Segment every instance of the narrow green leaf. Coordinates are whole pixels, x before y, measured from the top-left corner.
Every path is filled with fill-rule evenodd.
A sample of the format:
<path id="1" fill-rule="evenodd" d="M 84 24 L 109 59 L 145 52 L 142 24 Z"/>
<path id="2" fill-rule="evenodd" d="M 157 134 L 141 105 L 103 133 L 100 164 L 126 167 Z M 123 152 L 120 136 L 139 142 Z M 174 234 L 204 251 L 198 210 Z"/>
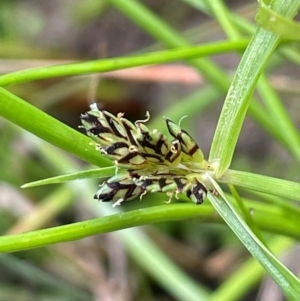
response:
<path id="1" fill-rule="evenodd" d="M 179 204 L 171 204 L 145 208 L 124 213 L 119 213 L 104 217 L 89 220 L 82 222 L 51 228 L 20 234 L 0 237 L 0 252 L 11 252 L 39 247 L 61 242 L 80 239 L 89 236 L 96 235 L 145 224 L 154 223 L 165 221 L 175 221 L 188 219 L 192 216 L 197 217 L 205 216 L 208 214 L 213 214 L 213 210 L 211 206 L 204 206 L 198 207 L 194 204 L 187 205 Z"/>
<path id="2" fill-rule="evenodd" d="M 264 245 L 266 245 L 265 240 L 261 232 L 256 223 L 255 223 L 251 214 L 246 206 L 245 202 L 242 199 L 233 185 L 230 184 L 229 187 L 230 190 L 232 195 L 236 202 L 238 207 L 240 210 L 245 221 L 252 231 Z"/>
<path id="3" fill-rule="evenodd" d="M 288 39 L 296 40 L 300 40 L 300 23 L 291 20 L 283 16 L 276 12 L 267 4 L 263 0 L 259 0 L 259 7 L 258 11 L 256 15 L 256 20 L 259 25 L 266 30 L 274 33 Z M 297 11 L 295 11 L 296 16 Z"/>
<path id="4" fill-rule="evenodd" d="M 94 169 L 83 171 L 73 173 L 49 178 L 27 183 L 21 186 L 21 188 L 26 188 L 45 185 L 53 184 L 62 183 L 69 181 L 84 179 L 91 178 L 100 178 L 98 179 L 109 177 L 115 174 L 116 170 L 116 166 L 110 166 L 112 167 L 108 167 L 99 169 Z"/>
<path id="5" fill-rule="evenodd" d="M 216 178 L 219 178 L 230 166 L 233 154 L 248 107 L 254 89 L 259 77 L 265 66 L 280 40 L 280 36 L 259 27 L 250 42 L 244 54 L 238 67 L 224 103 L 222 111 L 220 116 L 210 152 L 209 161 L 219 160 L 219 164 L 216 171 Z M 284 4 L 278 9 L 280 13 L 290 18 L 294 15 L 298 7 L 298 1 L 289 0 L 284 2 Z"/>
<path id="6" fill-rule="evenodd" d="M 289 198 L 300 202 L 300 183 L 285 180 L 252 173 L 240 171 L 232 170 L 227 170 L 225 174 L 218 180 L 220 182 L 234 185 L 248 189 L 269 194 L 274 195 L 280 196 L 285 198 Z"/>
<path id="7" fill-rule="evenodd" d="M 217 42 L 208 44 L 204 44 L 200 46 L 187 46 L 183 45 L 178 49 L 157 52 L 131 57 L 97 60 L 89 62 L 71 64 L 47 67 L 34 68 L 15 72 L 0 76 L 0 86 L 5 86 L 22 83 L 30 81 L 56 77 L 80 75 L 91 73 L 111 71 L 140 66 L 171 62 L 186 59 L 190 59 L 231 51 L 244 49 L 249 41 L 245 39 L 234 42 Z"/>
<path id="8" fill-rule="evenodd" d="M 250 290 L 254 288 L 258 283 L 264 275 L 264 271 L 255 259 L 251 257 L 236 270 L 232 274 L 228 276 L 226 280 L 210 295 L 207 301 L 233 301 L 242 300 L 244 295 L 248 294 Z M 272 239 L 268 241 L 268 245 L 273 252 L 279 255 L 289 251 L 293 247 L 294 243 L 292 239 L 280 236 Z"/>
<path id="9" fill-rule="evenodd" d="M 281 288 L 288 298 L 296 301 L 300 299 L 300 281 L 282 264 L 277 260 L 274 256 L 257 238 L 235 209 L 226 198 L 218 184 L 211 178 L 214 188 L 218 191 L 219 195 L 218 197 L 213 194 L 209 194 L 208 198 L 216 210 L 245 246 L 254 257 L 256 258 L 269 274 Z"/>
<path id="10" fill-rule="evenodd" d="M 85 221 L 57 227 L 40 230 L 14 235 L 0 236 L 0 252 L 12 252 L 44 246 L 62 242 L 81 239 L 89 236 L 101 234 L 137 226 L 162 222 L 187 220 L 196 219 L 200 220 L 203 219 L 208 222 L 221 223 L 224 221 L 216 214 L 214 208 L 208 203 L 197 206 L 194 204 L 163 204 L 162 200 L 162 205 L 144 208 L 123 213 L 119 213 Z M 253 219 L 261 229 L 300 239 L 298 220 L 294 215 L 288 215 L 280 209 L 274 208 L 264 204 L 250 202 L 246 203 L 248 208 L 252 208 L 255 213 Z M 282 228 L 281 223 L 287 226 Z M 99 206 L 105 206 L 105 204 L 99 204 Z M 97 212 L 102 210 L 97 209 Z"/>
<path id="11" fill-rule="evenodd" d="M 102 156 L 100 152 L 96 150 L 95 146 L 92 142 L 90 138 L 73 129 L 23 100 L 15 95 L 0 87 L 0 115 L 19 126 L 50 143 L 90 163 L 101 167 L 111 165 L 111 162 Z M 78 124 L 80 124 L 80 120 L 78 115 Z"/>

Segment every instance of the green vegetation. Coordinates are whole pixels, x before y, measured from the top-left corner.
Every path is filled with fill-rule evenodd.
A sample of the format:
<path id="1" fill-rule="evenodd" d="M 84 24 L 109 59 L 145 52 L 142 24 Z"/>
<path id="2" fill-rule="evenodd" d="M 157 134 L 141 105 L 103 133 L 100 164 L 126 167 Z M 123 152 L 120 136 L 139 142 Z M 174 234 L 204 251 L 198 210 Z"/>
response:
<path id="1" fill-rule="evenodd" d="M 87 27 L 89 19 L 105 20 L 111 12 L 129 20 L 158 44 L 151 43 L 151 47 L 137 44 L 134 54 L 128 51 L 112 58 L 73 62 L 80 55 L 76 51 L 68 56 L 61 50 L 46 46 L 34 47 L 29 38 L 29 31 L 32 35 L 42 33 L 42 15 L 29 15 L 31 21 L 21 30 L 28 35 L 28 42 L 21 41 L 20 22 L 13 27 L 9 15 L 17 16 L 22 10 L 17 2 L 4 2 L 0 18 L 1 57 L 8 59 L 3 61 L 3 73 L 0 77 L 1 154 L 1 183 L 0 188 L 1 222 L 0 253 L 23 252 L 0 255 L 0 269 L 6 272 L 0 276 L 0 300 L 5 300 L 7 295 L 14 296 L 11 300 L 30 300 L 30 291 L 25 284 L 29 282 L 37 287 L 42 300 L 93 300 L 94 296 L 104 301 L 108 294 L 113 300 L 198 300 L 241 300 L 251 293 L 255 293 L 264 276 L 268 275 L 274 280 L 288 300 L 300 300 L 300 281 L 281 259 L 281 255 L 294 249 L 300 237 L 300 190 L 299 177 L 300 155 L 299 115 L 299 102 L 292 102 L 300 93 L 289 82 L 281 89 L 270 80 L 271 76 L 280 74 L 282 65 L 299 68 L 299 48 L 296 43 L 299 39 L 300 25 L 293 20 L 300 6 L 300 1 L 274 0 L 267 4 L 260 0 L 255 24 L 248 22 L 244 16 L 230 9 L 221 1 L 173 1 L 155 13 L 140 0 L 105 0 L 101 5 L 92 0 L 86 0 L 69 8 L 67 17 L 80 28 Z M 106 72 L 143 66 L 172 63 L 182 61 L 205 78 L 205 84 L 183 99 L 168 99 L 160 112 L 155 110 L 163 101 L 142 104 L 143 111 L 149 110 L 152 115 L 147 127 L 166 132 L 163 115 L 177 122 L 182 116 L 189 115 L 180 125 L 192 133 L 192 119 L 198 124 L 206 115 L 214 117 L 212 141 L 207 158 L 215 167 L 215 174 L 207 177 L 218 193 L 210 193 L 202 206 L 193 205 L 185 195 L 167 205 L 165 194 L 148 194 L 142 201 L 134 200 L 114 209 L 110 203 L 98 203 L 92 199 L 100 180 L 114 174 L 115 169 L 107 158 L 103 157 L 83 132 L 66 124 L 80 123 L 79 114 L 89 110 L 87 102 L 91 91 L 93 101 L 98 101 L 118 112 L 131 108 L 135 119 L 141 119 L 126 101 L 128 90 L 120 78 L 114 80 L 106 77 Z M 259 155 L 237 150 L 237 143 L 246 133 L 241 131 L 248 115 L 255 124 L 254 138 L 264 137 L 273 148 L 262 147 Z M 187 31 L 178 31 L 170 24 L 183 17 L 175 14 L 177 5 L 197 15 L 201 12 L 212 19 Z M 222 55 L 235 52 L 239 61 L 232 78 L 227 69 L 213 60 L 213 55 Z M 42 66 L 24 69 L 19 64 L 42 58 Z M 227 36 L 219 41 L 214 38 L 221 30 Z M 223 271 L 219 271 L 213 260 L 219 259 Z M 71 60 L 58 65 L 54 58 Z M 244 6 L 254 14 L 256 7 Z M 120 287 L 115 290 L 113 277 Z M 110 234 L 97 239 L 96 234 Z M 286 77 L 292 82 L 293 72 Z M 84 161 L 95 166 L 82 165 Z M 97 73 L 102 73 L 104 78 L 97 77 Z M 198 141 L 196 132 L 191 135 Z"/>

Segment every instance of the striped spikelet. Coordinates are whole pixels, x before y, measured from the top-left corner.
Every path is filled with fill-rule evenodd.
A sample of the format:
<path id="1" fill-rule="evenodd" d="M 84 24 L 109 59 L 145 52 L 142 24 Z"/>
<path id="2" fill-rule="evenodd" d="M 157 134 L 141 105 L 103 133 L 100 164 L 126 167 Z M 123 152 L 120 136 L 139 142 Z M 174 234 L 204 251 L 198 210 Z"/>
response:
<path id="1" fill-rule="evenodd" d="M 116 171 L 120 168 L 122 172 L 118 173 L 105 181 L 95 195 L 95 198 L 101 201 L 113 201 L 115 205 L 119 204 L 124 201 L 130 200 L 143 195 L 148 192 L 165 192 L 170 198 L 175 193 L 176 196 L 181 193 L 186 193 L 191 200 L 198 204 L 202 203 L 207 191 L 206 187 L 201 182 L 203 173 L 211 168 L 208 162 L 204 160 L 203 154 L 194 139 L 185 131 L 169 119 L 166 119 L 167 128 L 173 139 L 171 140 L 157 130 L 150 131 L 145 124 L 150 118 L 148 111 L 145 120 L 138 120 L 133 124 L 120 113 L 116 116 L 106 111 L 100 111 L 94 103 L 89 111 L 81 116 L 82 123 L 87 133 L 97 144 L 97 148 L 101 153 L 116 164 Z"/>

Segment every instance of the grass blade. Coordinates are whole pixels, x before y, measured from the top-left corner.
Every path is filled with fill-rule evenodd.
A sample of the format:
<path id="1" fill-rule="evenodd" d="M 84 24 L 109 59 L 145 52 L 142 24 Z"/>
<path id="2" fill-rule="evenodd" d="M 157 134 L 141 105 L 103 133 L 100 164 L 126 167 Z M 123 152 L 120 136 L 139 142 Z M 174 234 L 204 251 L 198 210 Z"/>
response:
<path id="1" fill-rule="evenodd" d="M 218 181 L 225 183 L 231 184 L 251 190 L 262 192 L 273 195 L 282 196 L 280 197 L 289 198 L 300 202 L 300 184 L 295 182 L 285 180 L 247 172 L 232 170 L 228 170 Z"/>
<path id="2" fill-rule="evenodd" d="M 157 52 L 131 57 L 97 60 L 89 62 L 78 63 L 48 67 L 35 68 L 14 72 L 0 76 L 0 86 L 5 86 L 37 80 L 66 76 L 82 75 L 91 73 L 111 71 L 140 66 L 178 61 L 178 60 L 187 59 L 187 60 L 210 55 L 221 53 L 228 51 L 241 50 L 245 48 L 248 42 L 246 39 L 233 42 L 226 42 L 228 41 L 206 44 L 200 46 L 178 45 L 179 49 L 170 50 Z"/>
<path id="3" fill-rule="evenodd" d="M 0 115 L 19 126 L 50 143 L 78 157 L 79 158 L 97 166 L 104 166 L 111 165 L 111 162 L 102 156 L 99 151 L 96 150 L 95 145 L 91 144 L 91 139 L 54 118 L 26 102 L 20 98 L 0 87 L 0 99 L 1 103 L 0 110 Z M 78 123 L 80 123 L 79 116 L 78 117 Z"/>
<path id="4" fill-rule="evenodd" d="M 284 265 L 280 263 L 268 249 L 259 241 L 245 222 L 231 205 L 216 182 L 211 178 L 212 183 L 219 193 L 220 197 L 210 194 L 208 197 L 214 207 L 228 225 L 239 238 L 255 259 L 256 258 L 269 274 L 281 288 L 286 295 L 291 300 L 299 300 L 300 296 L 300 282 Z"/>
<path id="5" fill-rule="evenodd" d="M 99 179 L 109 177 L 113 175 L 114 175 L 116 167 L 112 166 L 113 167 L 109 167 L 98 169 L 94 169 L 83 171 L 73 173 L 49 178 L 27 183 L 21 186 L 22 188 L 26 188 L 39 186 L 52 184 L 63 183 L 69 181 L 84 179 L 91 178 L 97 178 Z"/>
<path id="6" fill-rule="evenodd" d="M 249 44 L 241 60 L 229 90 L 220 116 L 213 141 L 209 159 L 210 161 L 219 160 L 219 165 L 216 171 L 216 178 L 218 178 L 229 168 L 238 138 L 240 133 L 253 91 L 260 75 L 264 69 L 270 57 L 280 41 L 281 37 L 260 27 L 257 30 Z M 297 12 L 298 6 L 298 1 L 284 1 L 284 4 L 279 8 L 278 12 L 290 18 Z M 283 1 L 272 1 L 279 3 Z"/>

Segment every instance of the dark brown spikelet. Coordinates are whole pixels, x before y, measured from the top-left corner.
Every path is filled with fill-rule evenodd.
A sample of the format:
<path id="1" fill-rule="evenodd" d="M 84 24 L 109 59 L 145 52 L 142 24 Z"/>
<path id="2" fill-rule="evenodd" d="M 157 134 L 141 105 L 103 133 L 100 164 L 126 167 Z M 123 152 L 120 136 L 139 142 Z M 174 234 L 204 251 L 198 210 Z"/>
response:
<path id="1" fill-rule="evenodd" d="M 163 192 L 168 194 L 169 196 L 173 194 L 187 193 L 188 197 L 197 204 L 201 204 L 206 195 L 207 191 L 206 187 L 201 183 L 201 173 L 207 169 L 210 168 L 208 162 L 203 159 L 203 154 L 194 139 L 171 120 L 166 119 L 166 124 L 170 134 L 174 139 L 170 140 L 157 130 L 150 131 L 145 124 L 150 118 L 148 111 L 145 120 L 138 120 L 133 124 L 120 113 L 116 116 L 106 111 L 99 111 L 95 104 L 91 106 L 91 110 L 81 116 L 81 121 L 88 135 L 97 143 L 97 147 L 103 155 L 109 158 L 116 166 L 116 170 L 120 172 L 103 182 L 95 196 L 96 199 L 104 202 L 112 200 L 116 205 L 128 200 L 143 196 L 147 191 L 152 192 Z M 199 174 L 196 173 L 198 168 Z"/>

